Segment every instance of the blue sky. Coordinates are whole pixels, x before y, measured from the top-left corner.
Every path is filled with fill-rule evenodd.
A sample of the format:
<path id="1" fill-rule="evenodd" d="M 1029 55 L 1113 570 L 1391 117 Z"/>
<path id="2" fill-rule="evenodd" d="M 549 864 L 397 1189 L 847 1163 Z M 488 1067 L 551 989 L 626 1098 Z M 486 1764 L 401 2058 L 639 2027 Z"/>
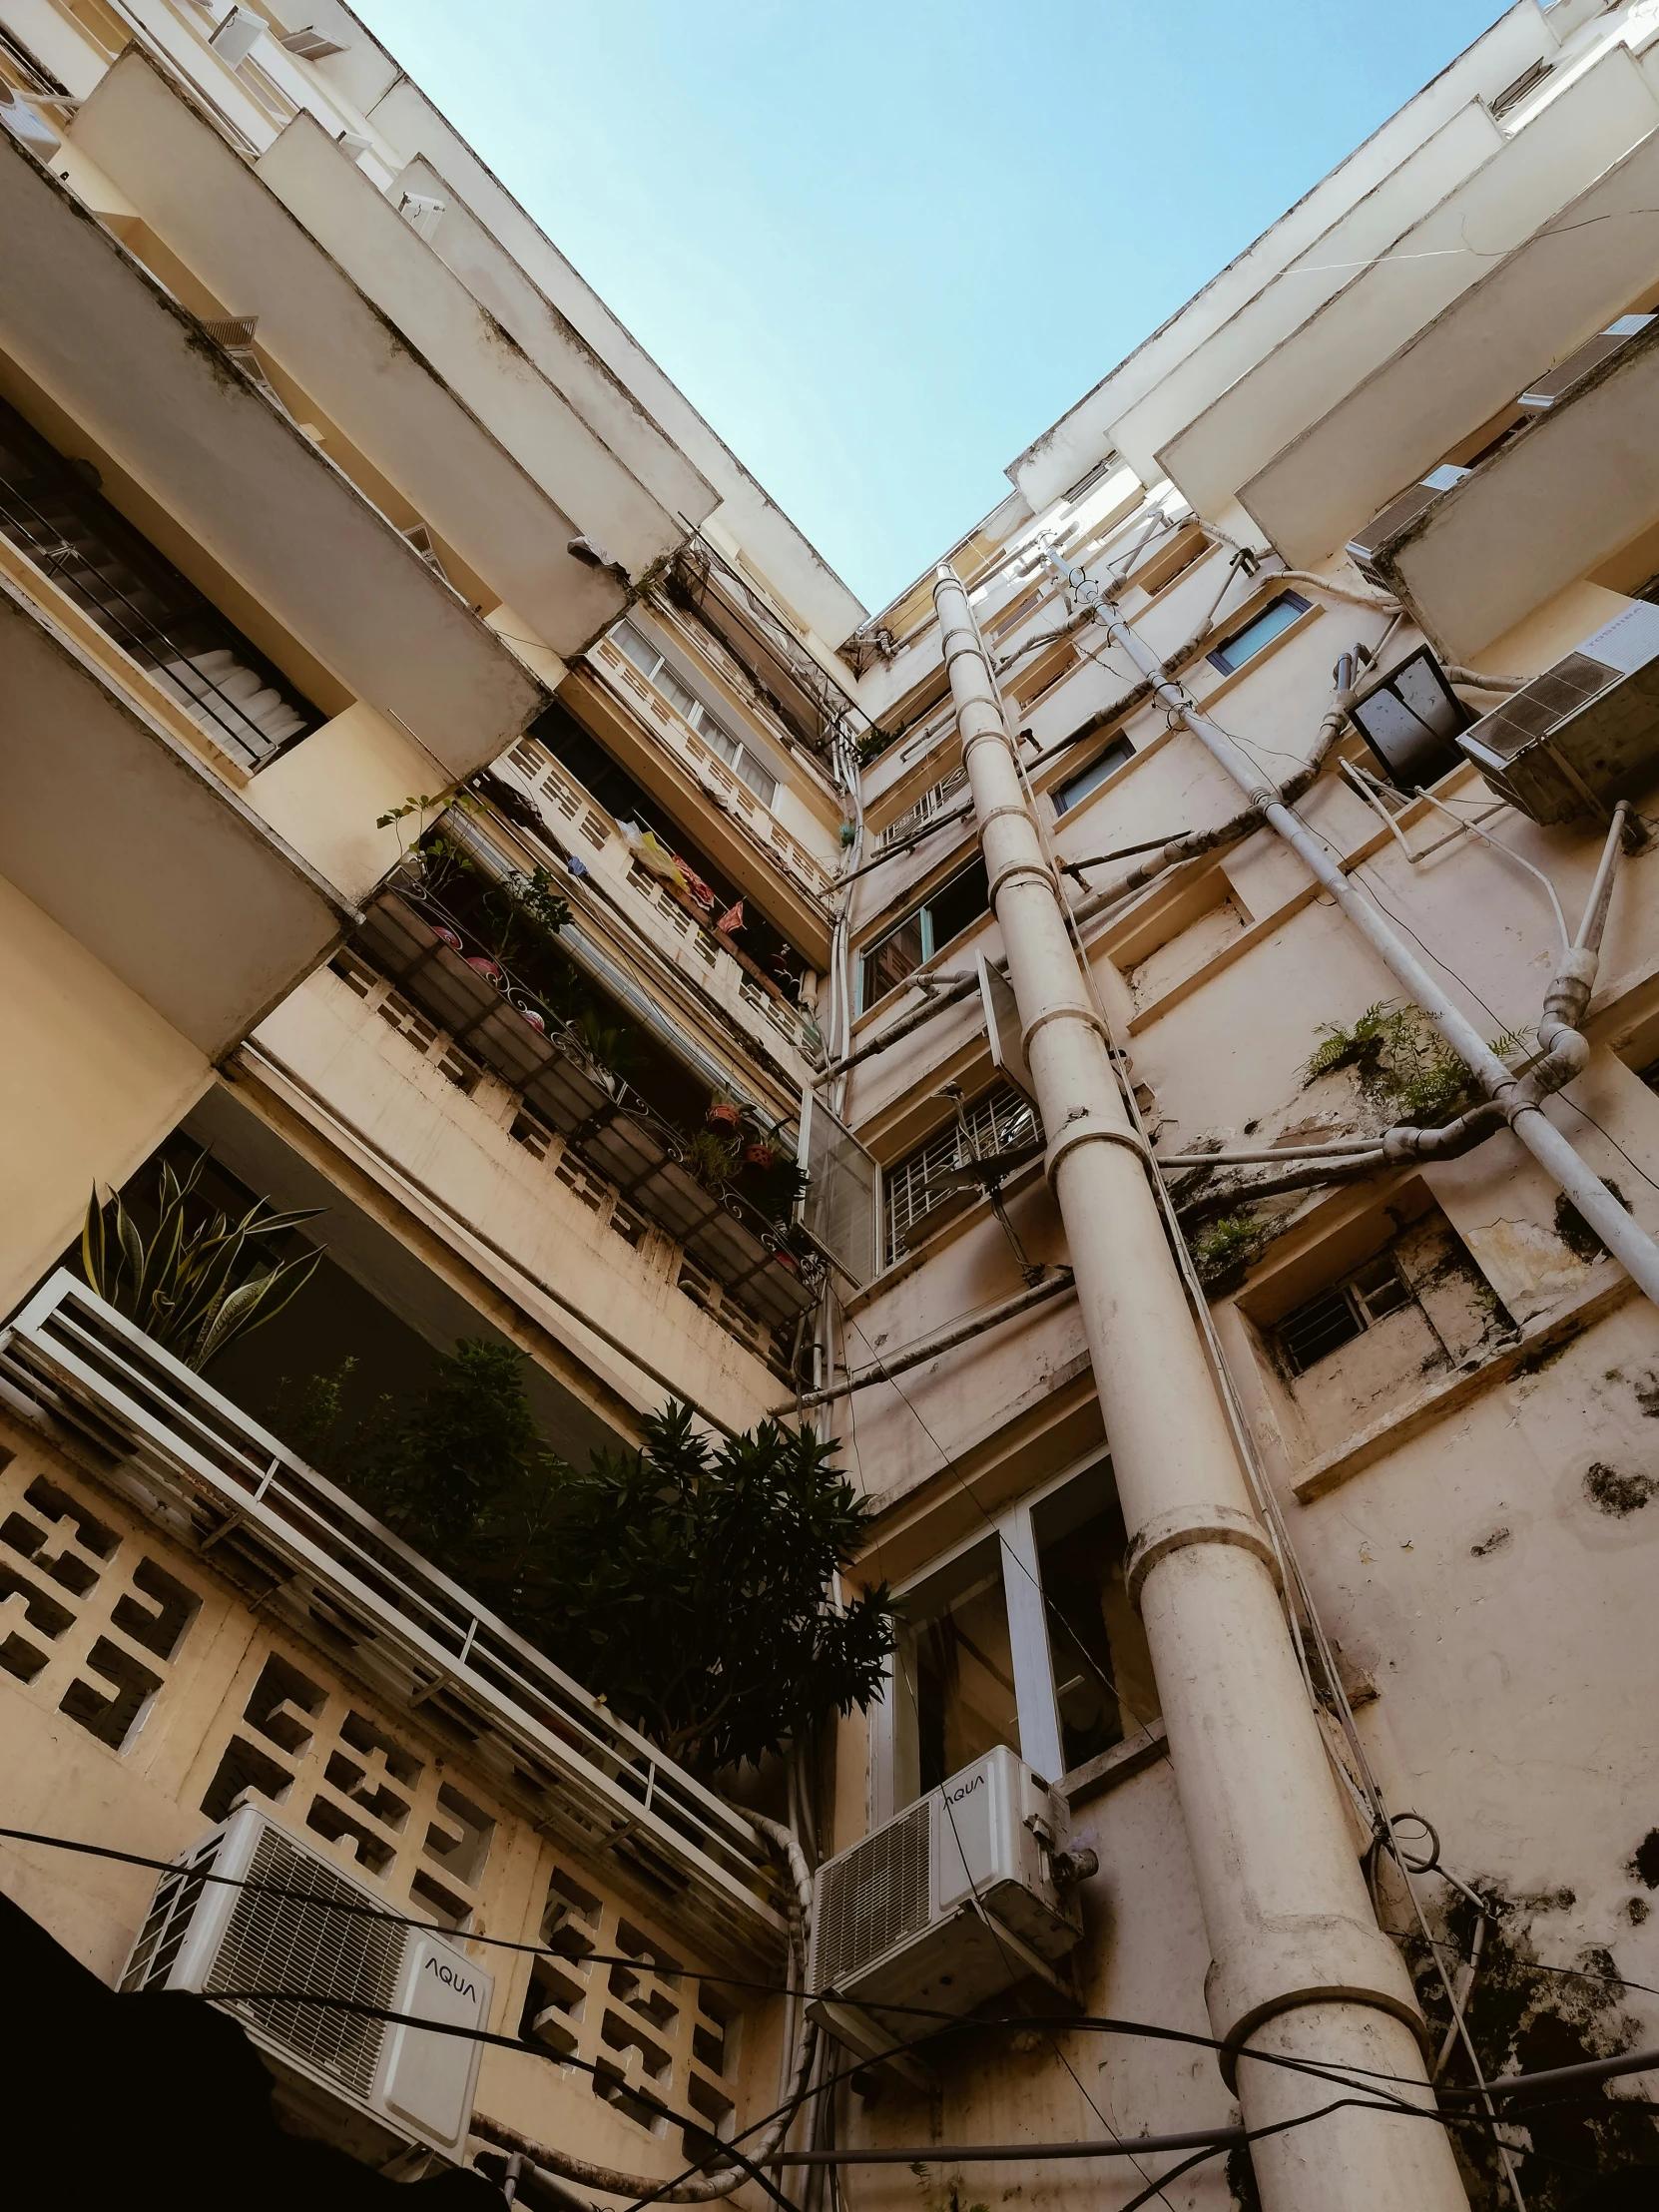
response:
<path id="1" fill-rule="evenodd" d="M 786 0 L 352 0 L 362 16 L 868 606 L 879 606 L 1002 497 L 1006 463 L 1501 12 L 1498 0 L 837 0 L 833 6 Z"/>

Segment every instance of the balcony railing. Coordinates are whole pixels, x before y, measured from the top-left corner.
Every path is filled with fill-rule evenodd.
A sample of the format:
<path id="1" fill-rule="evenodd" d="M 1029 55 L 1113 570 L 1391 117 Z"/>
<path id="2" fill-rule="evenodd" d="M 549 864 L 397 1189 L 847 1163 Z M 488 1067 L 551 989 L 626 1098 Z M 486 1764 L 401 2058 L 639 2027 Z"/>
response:
<path id="1" fill-rule="evenodd" d="M 87 1440 L 106 1480 L 272 1614 L 337 1655 L 381 1695 L 464 1748 L 464 1757 L 534 1821 L 590 1854 L 612 1854 L 635 1881 L 674 1899 L 677 1918 L 727 1954 L 777 1957 L 786 1941 L 781 1883 L 749 1822 L 660 1753 L 495 1616 L 65 1270 L 58 1270 L 0 1336 L 0 1382 L 7 1393 Z"/>
<path id="2" fill-rule="evenodd" d="M 723 810 L 732 816 L 773 864 L 782 867 L 815 901 L 822 902 L 833 884 L 830 871 L 773 817 L 769 810 L 632 665 L 610 638 L 600 639 L 587 658 L 641 719 L 678 755 L 689 764 L 697 780 Z"/>
<path id="3" fill-rule="evenodd" d="M 9 408 L 0 406 L 0 532 L 180 704 L 210 739 L 241 766 L 254 769 L 282 747 L 316 727 L 320 717 L 276 676 L 236 629 Z"/>
<path id="4" fill-rule="evenodd" d="M 541 996 L 469 934 L 466 924 L 407 872 L 373 904 L 356 939 L 366 959 L 475 1058 L 483 1062 L 635 1209 L 659 1226 L 747 1312 L 770 1328 L 792 1328 L 822 1291 L 822 1264 L 811 1250 L 796 1252 L 785 1226 L 769 1220 L 738 1190 L 707 1188 L 684 1168 L 688 1140 L 620 1078 L 597 1062 L 576 1030 Z"/>

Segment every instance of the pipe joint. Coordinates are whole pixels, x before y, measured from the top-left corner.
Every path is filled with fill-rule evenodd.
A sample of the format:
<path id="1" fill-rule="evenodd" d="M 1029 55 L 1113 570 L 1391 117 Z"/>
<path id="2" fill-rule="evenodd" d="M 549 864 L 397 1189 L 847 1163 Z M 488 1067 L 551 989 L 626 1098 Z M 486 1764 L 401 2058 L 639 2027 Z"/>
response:
<path id="1" fill-rule="evenodd" d="M 1052 1187 L 1061 1163 L 1074 1150 L 1085 1143 L 1102 1142 L 1119 1145 L 1133 1154 L 1150 1173 L 1153 1166 L 1153 1157 L 1146 1142 L 1133 1130 L 1113 1124 L 1091 1109 L 1078 1112 L 1077 1118 L 1064 1124 L 1050 1141 L 1044 1156 L 1045 1176 Z M 1083 1009 L 1056 1009 L 1040 1019 L 1053 1019 L 1063 1014 L 1075 1013 L 1075 1018 L 1087 1020 L 1095 1027 L 1095 1017 Z"/>
<path id="2" fill-rule="evenodd" d="M 1411 2029 L 1431 2062 L 1434 2044 L 1401 1956 L 1376 1927 L 1339 1913 L 1268 1918 L 1220 1947 L 1206 1974 L 1206 2001 L 1214 2033 L 1223 2046 L 1217 2057 L 1226 2086 L 1237 2094 L 1239 2053 L 1269 2019 L 1304 2006 L 1323 2003 L 1362 2004 L 1391 2015 Z"/>
<path id="3" fill-rule="evenodd" d="M 1185 1504 L 1156 1515 L 1135 1533 L 1126 1552 L 1125 1581 L 1130 1601 L 1139 1611 L 1144 1584 L 1154 1567 L 1175 1552 L 1195 1544 L 1221 1543 L 1236 1546 L 1250 1552 L 1267 1566 L 1279 1588 L 1284 1589 L 1280 1566 L 1265 1528 L 1254 1515 L 1239 1508 L 1218 1504 Z"/>
<path id="4" fill-rule="evenodd" d="M 1010 860 L 987 880 L 989 902 L 994 912 L 999 893 L 1010 884 L 1025 882 L 1041 886 L 1052 896 L 1057 894 L 1054 879 L 1048 868 L 1042 861 L 1025 858 Z"/>

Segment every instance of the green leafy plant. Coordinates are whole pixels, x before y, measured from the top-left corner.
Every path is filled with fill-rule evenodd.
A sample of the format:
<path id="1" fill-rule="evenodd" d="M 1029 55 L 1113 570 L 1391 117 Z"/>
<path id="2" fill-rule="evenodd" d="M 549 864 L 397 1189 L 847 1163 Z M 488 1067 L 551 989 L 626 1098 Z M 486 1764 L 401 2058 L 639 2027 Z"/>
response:
<path id="1" fill-rule="evenodd" d="M 1191 1248 L 1202 1278 L 1208 1280 L 1222 1274 L 1246 1254 L 1258 1241 L 1262 1225 L 1248 1215 L 1222 1216 L 1209 1223 L 1193 1242 Z"/>
<path id="2" fill-rule="evenodd" d="M 502 1549 L 500 1571 L 516 1593 L 519 1624 L 671 1754 L 705 1773 L 759 1757 L 830 1712 L 864 1708 L 880 1694 L 884 1658 L 893 1646 L 892 1609 L 884 1583 L 837 1608 L 830 1595 L 832 1575 L 852 1563 L 865 1541 L 870 1509 L 831 1463 L 835 1445 L 767 1420 L 740 1437 L 713 1442 L 694 1432 L 689 1407 L 674 1405 L 648 1421 L 641 1451 L 596 1455 L 586 1473 L 563 1470 L 556 1502 L 557 1543 L 523 1541 L 511 1512 L 498 1518 L 491 1533 Z"/>
<path id="3" fill-rule="evenodd" d="M 1436 1035 L 1426 1015 L 1417 1007 L 1391 1001 L 1378 1001 L 1369 1006 L 1350 1028 L 1332 1021 L 1319 1026 L 1320 1042 L 1304 1067 L 1304 1085 L 1345 1069 L 1354 1068 L 1362 1091 L 1392 1120 L 1426 1126 L 1447 1118 L 1468 1099 L 1474 1082 L 1467 1065 Z"/>
<path id="4" fill-rule="evenodd" d="M 745 1172 L 742 1186 L 762 1211 L 772 1220 L 782 1223 L 790 1220 L 809 1185 L 809 1175 L 793 1157 L 779 1153 L 766 1169 L 750 1169 Z"/>
<path id="5" fill-rule="evenodd" d="M 409 795 L 402 804 L 383 813 L 375 819 L 375 828 L 381 829 L 402 823 L 412 818 L 423 818 L 426 813 L 443 803 L 440 798 L 429 795 Z"/>
<path id="6" fill-rule="evenodd" d="M 597 1064 L 613 1076 L 627 1080 L 639 1072 L 643 1065 L 645 1056 L 637 1033 L 625 1024 L 608 1024 L 598 1010 L 590 1004 L 582 1012 L 573 1027 Z"/>
<path id="7" fill-rule="evenodd" d="M 530 944 L 541 949 L 574 919 L 568 903 L 554 887 L 549 871 L 538 863 L 530 876 L 518 871 L 489 886 L 480 902 L 490 924 L 490 950 L 495 958 L 509 961 L 520 949 Z"/>
<path id="8" fill-rule="evenodd" d="M 197 1373 L 239 1339 L 275 1317 L 309 1280 L 323 1257 L 319 1249 L 276 1265 L 256 1248 L 313 1218 L 321 1209 L 276 1212 L 262 1198 L 234 1225 L 223 1212 L 192 1222 L 191 1203 L 209 1156 L 202 1154 L 182 1181 L 166 1161 L 159 1172 L 159 1222 L 147 1238 L 118 1193 L 101 1200 L 95 1186 L 82 1230 L 81 1263 L 88 1284 L 97 1294 Z"/>
<path id="9" fill-rule="evenodd" d="M 762 1754 L 832 1710 L 867 1706 L 880 1692 L 883 1661 L 893 1642 L 892 1611 L 885 1585 L 835 1606 L 830 1578 L 855 1560 L 866 1539 L 870 1509 L 831 1463 L 836 1446 L 766 1420 L 750 1433 L 716 1442 L 694 1432 L 691 1408 L 677 1404 L 647 1419 L 642 1449 L 596 1455 L 581 1473 L 555 1455 L 538 1432 L 523 1386 L 523 1357 L 506 1347 L 464 1340 L 385 1447 L 343 1477 L 378 1514 L 673 1756 L 707 1773 Z"/>
<path id="10" fill-rule="evenodd" d="M 687 1139 L 681 1165 L 689 1175 L 706 1189 L 716 1190 L 734 1181 L 740 1172 L 740 1156 L 737 1146 L 724 1139 L 716 1129 L 706 1127 L 695 1132 Z"/>
<path id="11" fill-rule="evenodd" d="M 479 1537 L 497 1515 L 509 1510 L 525 1523 L 531 1502 L 548 1489 L 558 1465 L 537 1428 L 522 1384 L 523 1357 L 510 1347 L 481 1340 L 461 1340 L 443 1361 L 423 1397 L 375 1451 L 361 1457 L 350 1485 L 392 1528 L 464 1580 L 467 1566 L 477 1567 Z"/>

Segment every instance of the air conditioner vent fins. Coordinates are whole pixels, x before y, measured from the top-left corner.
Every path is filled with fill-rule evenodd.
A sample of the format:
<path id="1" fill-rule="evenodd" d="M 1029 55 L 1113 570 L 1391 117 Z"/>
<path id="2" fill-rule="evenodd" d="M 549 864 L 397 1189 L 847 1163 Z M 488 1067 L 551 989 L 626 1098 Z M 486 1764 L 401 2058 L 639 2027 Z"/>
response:
<path id="1" fill-rule="evenodd" d="M 845 1972 L 854 1970 L 921 1929 L 928 1920 L 932 1801 L 929 1797 L 827 1867 L 819 1901 L 818 1969 L 824 1987 L 835 1987 Z"/>
<path id="2" fill-rule="evenodd" d="M 390 2009 L 406 1933 L 400 1925 L 375 1920 L 363 1911 L 361 1893 L 267 1827 L 259 1838 L 250 1872 L 251 1882 L 272 1887 L 242 1889 L 205 1987 L 209 1995 L 264 1988 L 312 1993 Z M 279 2042 L 360 2098 L 369 2096 L 386 2028 L 383 2020 L 332 2005 L 242 2000 L 226 1994 L 227 2008 L 248 2016 Z"/>

